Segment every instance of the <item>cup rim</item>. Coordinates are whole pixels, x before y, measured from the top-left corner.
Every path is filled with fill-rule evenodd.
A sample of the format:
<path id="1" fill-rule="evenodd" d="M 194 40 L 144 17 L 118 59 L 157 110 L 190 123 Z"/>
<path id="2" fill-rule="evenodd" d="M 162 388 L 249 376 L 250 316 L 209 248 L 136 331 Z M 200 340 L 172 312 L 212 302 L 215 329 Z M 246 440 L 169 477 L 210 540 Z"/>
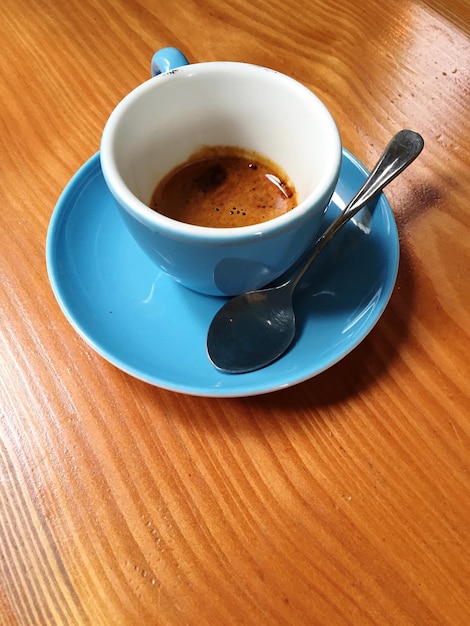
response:
<path id="1" fill-rule="evenodd" d="M 312 213 L 309 209 L 325 196 L 327 203 L 334 190 L 339 176 L 341 163 L 342 147 L 340 134 L 333 116 L 320 98 L 307 87 L 295 79 L 276 70 L 250 63 L 231 61 L 210 61 L 182 66 L 146 80 L 131 91 L 120 101 L 111 113 L 106 123 L 101 137 L 100 158 L 102 172 L 109 189 L 117 202 L 136 219 L 149 225 L 155 230 L 164 231 L 176 239 L 190 239 L 194 242 L 237 244 L 244 240 L 275 236 L 280 230 L 285 231 L 298 227 L 299 223 L 308 220 Z M 121 177 L 114 152 L 114 134 L 125 111 L 131 107 L 133 103 L 147 93 L 159 88 L 164 82 L 174 80 L 177 75 L 211 71 L 223 68 L 223 72 L 230 71 L 246 71 L 262 73 L 267 72 L 288 84 L 306 98 L 310 98 L 323 111 L 324 121 L 330 128 L 330 140 L 336 144 L 331 150 L 332 158 L 328 171 L 305 198 L 296 206 L 285 213 L 266 221 L 244 226 L 228 227 L 210 227 L 191 224 L 179 221 L 156 212 L 141 200 L 130 190 Z"/>

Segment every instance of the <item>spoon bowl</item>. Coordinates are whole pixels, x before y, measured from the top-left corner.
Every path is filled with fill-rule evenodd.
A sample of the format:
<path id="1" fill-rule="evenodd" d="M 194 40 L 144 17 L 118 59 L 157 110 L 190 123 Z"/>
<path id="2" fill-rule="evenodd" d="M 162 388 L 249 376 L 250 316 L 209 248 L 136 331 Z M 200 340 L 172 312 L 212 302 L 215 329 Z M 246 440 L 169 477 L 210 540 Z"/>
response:
<path id="1" fill-rule="evenodd" d="M 218 369 L 233 373 L 241 373 L 253 370 L 253 364 L 256 364 L 255 370 L 276 360 L 280 354 L 286 351 L 294 340 L 296 332 L 295 314 L 292 304 L 292 291 L 282 285 L 274 288 L 252 291 L 235 298 L 228 303 L 232 306 L 224 306 L 214 318 L 211 324 L 208 337 L 208 352 L 211 360 Z M 224 337 L 223 342 L 219 337 Z"/>
<path id="2" fill-rule="evenodd" d="M 402 130 L 393 137 L 376 165 L 360 189 L 338 217 L 319 238 L 313 247 L 294 268 L 289 278 L 280 285 L 248 292 L 232 299 L 221 308 L 212 320 L 207 337 L 207 355 L 217 369 L 229 373 L 245 373 L 259 369 L 272 363 L 288 350 L 296 335 L 296 323 L 293 305 L 293 292 L 307 270 L 326 245 L 349 220 L 412 162 L 420 153 L 424 145 L 422 137 L 414 131 Z"/>

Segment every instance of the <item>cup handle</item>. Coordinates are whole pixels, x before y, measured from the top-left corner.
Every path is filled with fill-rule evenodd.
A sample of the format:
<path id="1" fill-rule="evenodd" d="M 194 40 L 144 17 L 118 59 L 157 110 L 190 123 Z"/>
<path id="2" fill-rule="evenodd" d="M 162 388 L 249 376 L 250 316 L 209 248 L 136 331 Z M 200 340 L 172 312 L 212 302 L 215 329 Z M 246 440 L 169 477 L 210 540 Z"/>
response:
<path id="1" fill-rule="evenodd" d="M 156 76 L 162 73 L 164 73 L 185 65 L 189 65 L 189 62 L 183 53 L 178 48 L 168 47 L 159 50 L 153 55 L 151 63 L 151 72 L 152 76 Z"/>

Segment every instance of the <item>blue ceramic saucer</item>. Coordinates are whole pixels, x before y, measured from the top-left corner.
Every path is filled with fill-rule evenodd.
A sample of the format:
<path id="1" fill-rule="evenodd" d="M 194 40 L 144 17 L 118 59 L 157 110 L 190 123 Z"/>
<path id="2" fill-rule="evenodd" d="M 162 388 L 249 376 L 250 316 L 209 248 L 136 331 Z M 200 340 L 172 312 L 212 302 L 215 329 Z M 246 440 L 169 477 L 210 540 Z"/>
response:
<path id="1" fill-rule="evenodd" d="M 102 177 L 98 153 L 76 173 L 63 192 L 54 211 L 49 227 L 46 252 L 49 277 L 56 298 L 67 319 L 86 342 L 104 358 L 132 376 L 162 388 L 199 396 L 231 397 L 261 394 L 291 386 L 314 376 L 336 363 L 357 346 L 376 324 L 387 304 L 394 286 L 398 269 L 399 249 L 397 230 L 391 209 L 383 194 L 369 214 L 366 207 L 359 215 L 359 221 L 349 222 L 323 252 L 304 278 L 296 293 L 296 314 L 300 325 L 297 339 L 291 350 L 276 362 L 259 371 L 234 375 L 221 373 L 212 366 L 206 355 L 205 340 L 210 321 L 226 299 L 200 295 L 178 285 L 151 262 L 136 244 L 127 230 Z M 339 183 L 326 217 L 327 224 L 357 191 L 366 175 L 366 169 L 345 149 Z"/>

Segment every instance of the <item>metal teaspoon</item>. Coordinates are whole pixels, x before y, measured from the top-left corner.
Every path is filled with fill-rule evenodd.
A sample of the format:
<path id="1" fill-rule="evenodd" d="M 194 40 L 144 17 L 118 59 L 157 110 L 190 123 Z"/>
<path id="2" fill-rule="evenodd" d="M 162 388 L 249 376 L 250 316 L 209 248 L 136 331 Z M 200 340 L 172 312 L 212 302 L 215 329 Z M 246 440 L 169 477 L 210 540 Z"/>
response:
<path id="1" fill-rule="evenodd" d="M 309 267 L 326 245 L 347 222 L 416 158 L 424 147 L 424 141 L 419 134 L 410 130 L 402 130 L 393 137 L 371 173 L 353 198 L 341 213 L 319 238 L 308 254 L 304 263 L 280 286 L 251 291 L 231 299 L 217 313 L 211 323 L 207 337 L 207 351 L 209 358 L 217 369 L 230 373 L 245 373 L 259 369 L 273 362 L 287 350 L 293 341 L 296 333 L 296 322 L 292 299 L 294 290 Z"/>

